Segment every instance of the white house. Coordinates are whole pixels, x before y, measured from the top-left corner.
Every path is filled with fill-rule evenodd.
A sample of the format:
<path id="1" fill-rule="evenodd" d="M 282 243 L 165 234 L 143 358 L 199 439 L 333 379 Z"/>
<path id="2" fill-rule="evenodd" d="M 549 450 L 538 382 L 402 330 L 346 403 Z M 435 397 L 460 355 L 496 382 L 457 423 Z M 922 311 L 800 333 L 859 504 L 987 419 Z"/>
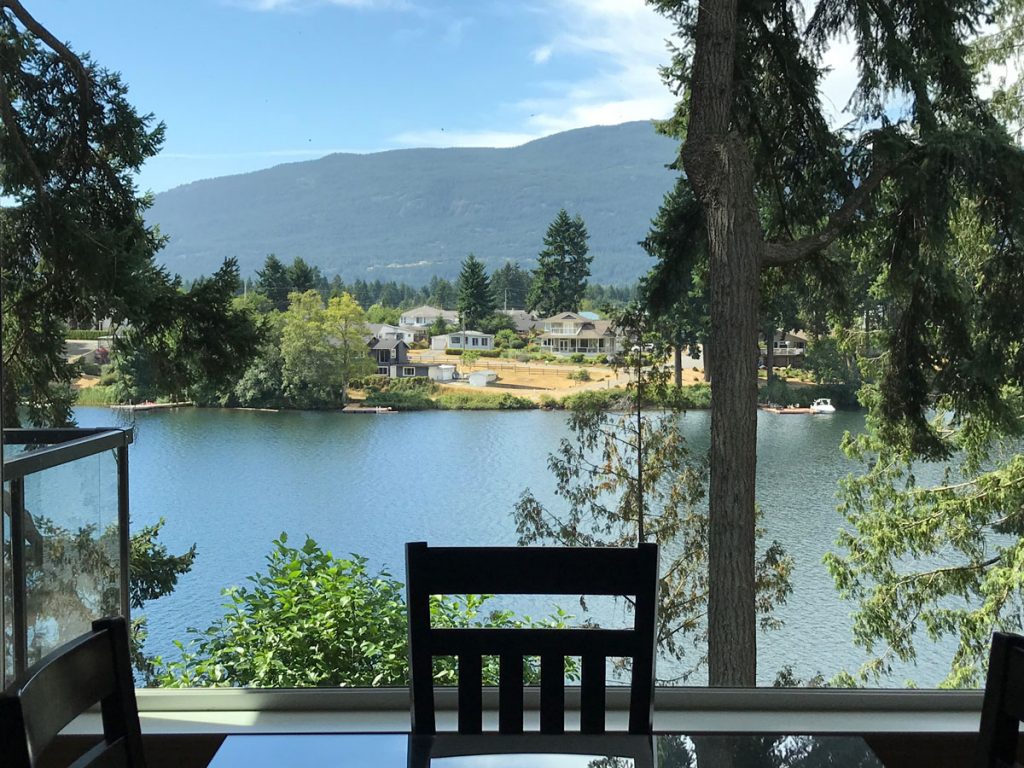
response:
<path id="1" fill-rule="evenodd" d="M 433 336 L 431 340 L 431 350 L 455 349 L 474 350 L 480 351 L 494 349 L 494 335 L 472 330 L 468 330 Z"/>
<path id="2" fill-rule="evenodd" d="M 537 339 L 543 350 L 562 355 L 578 353 L 592 355 L 613 355 L 616 350 L 616 335 L 610 320 L 594 320 L 572 312 L 565 312 L 538 321 L 544 331 Z"/>
<path id="3" fill-rule="evenodd" d="M 400 317 L 399 323 L 403 326 L 409 326 L 423 328 L 433 325 L 439 317 L 444 318 L 445 322 L 451 325 L 456 325 L 458 321 L 457 311 L 441 309 L 427 305 L 423 305 L 404 311 Z"/>
<path id="4" fill-rule="evenodd" d="M 370 331 L 371 335 L 379 340 L 390 340 L 403 341 L 410 346 L 414 341 L 415 331 L 411 328 L 404 328 L 389 324 L 368 323 L 367 327 Z"/>

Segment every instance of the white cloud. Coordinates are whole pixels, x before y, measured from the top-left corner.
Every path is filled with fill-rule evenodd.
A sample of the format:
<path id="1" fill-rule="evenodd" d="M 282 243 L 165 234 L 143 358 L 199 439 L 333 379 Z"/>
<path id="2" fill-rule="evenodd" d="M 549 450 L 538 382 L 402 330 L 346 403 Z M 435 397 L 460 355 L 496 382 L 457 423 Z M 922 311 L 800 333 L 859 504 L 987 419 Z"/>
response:
<path id="1" fill-rule="evenodd" d="M 531 57 L 534 63 L 538 64 L 542 64 L 548 61 L 552 54 L 553 50 L 551 45 L 544 45 L 532 50 Z"/>
<path id="2" fill-rule="evenodd" d="M 674 25 L 640 0 L 551 0 L 539 9 L 554 32 L 550 39 L 532 51 L 533 60 L 538 63 L 547 61 L 555 49 L 562 56 L 584 56 L 595 60 L 595 74 L 574 83 L 545 83 L 546 95 L 516 104 L 525 117 L 523 122 L 529 133 L 539 135 L 596 124 L 613 124 L 631 120 L 668 117 L 676 100 L 661 80 L 657 69 L 670 61 L 665 41 L 674 36 Z"/>

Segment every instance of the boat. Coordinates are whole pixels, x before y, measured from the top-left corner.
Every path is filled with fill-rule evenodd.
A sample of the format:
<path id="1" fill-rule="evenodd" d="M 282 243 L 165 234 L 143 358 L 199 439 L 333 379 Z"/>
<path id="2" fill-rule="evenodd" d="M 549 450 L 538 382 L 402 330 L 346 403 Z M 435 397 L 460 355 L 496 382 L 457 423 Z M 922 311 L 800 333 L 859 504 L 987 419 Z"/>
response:
<path id="1" fill-rule="evenodd" d="M 818 398 L 810 405 L 810 412 L 816 414 L 831 414 L 836 412 L 836 408 L 832 404 L 830 398 Z"/>

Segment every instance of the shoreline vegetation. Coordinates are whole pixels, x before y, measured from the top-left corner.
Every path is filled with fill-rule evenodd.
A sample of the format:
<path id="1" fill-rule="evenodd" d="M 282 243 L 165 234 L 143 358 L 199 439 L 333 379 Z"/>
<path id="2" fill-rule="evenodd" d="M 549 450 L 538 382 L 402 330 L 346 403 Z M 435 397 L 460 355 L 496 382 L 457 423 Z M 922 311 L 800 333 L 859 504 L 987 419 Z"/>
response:
<path id="1" fill-rule="evenodd" d="M 390 380 L 379 377 L 382 381 L 359 381 L 348 404 L 394 411 L 529 410 L 570 410 L 581 407 L 602 407 L 611 410 L 628 410 L 634 396 L 627 388 L 622 386 L 575 391 L 559 396 L 543 394 L 536 398 L 517 395 L 509 391 L 492 391 L 446 387 L 422 378 Z M 153 403 L 127 404 L 117 402 L 113 385 L 97 385 L 79 388 L 77 405 L 145 410 L 175 407 L 209 407 L 230 410 L 261 412 L 310 411 L 329 412 L 343 412 L 343 406 L 315 408 L 265 407 L 260 408 L 186 402 L 177 403 L 159 398 Z M 818 397 L 830 397 L 839 409 L 860 409 L 854 393 L 846 385 L 806 385 L 788 387 L 784 381 L 781 386 L 761 387 L 763 405 L 769 402 L 787 405 L 809 402 Z M 643 407 L 681 410 L 707 410 L 711 404 L 711 385 L 704 383 L 692 383 L 679 387 L 671 386 L 652 396 L 645 393 Z"/>

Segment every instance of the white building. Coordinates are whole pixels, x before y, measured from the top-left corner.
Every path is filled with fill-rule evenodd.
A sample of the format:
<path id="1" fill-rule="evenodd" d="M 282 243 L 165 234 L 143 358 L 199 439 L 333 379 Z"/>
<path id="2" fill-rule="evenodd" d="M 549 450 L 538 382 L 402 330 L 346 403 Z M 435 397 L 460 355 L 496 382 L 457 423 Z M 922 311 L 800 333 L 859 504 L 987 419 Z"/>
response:
<path id="1" fill-rule="evenodd" d="M 472 330 L 468 330 L 439 335 L 431 337 L 431 350 L 459 349 L 483 351 L 494 349 L 494 335 Z"/>
<path id="2" fill-rule="evenodd" d="M 445 310 L 427 305 L 423 305 L 403 312 L 399 321 L 400 325 L 424 328 L 433 325 L 440 316 L 450 325 L 456 325 L 458 321 L 458 313 L 452 310 Z"/>

